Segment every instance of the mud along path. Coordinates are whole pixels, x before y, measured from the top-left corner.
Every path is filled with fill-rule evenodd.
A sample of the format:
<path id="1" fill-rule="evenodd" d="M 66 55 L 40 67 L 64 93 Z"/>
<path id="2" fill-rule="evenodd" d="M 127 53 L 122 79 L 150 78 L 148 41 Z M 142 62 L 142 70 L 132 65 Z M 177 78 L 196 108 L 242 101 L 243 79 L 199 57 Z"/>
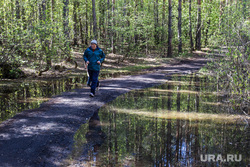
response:
<path id="1" fill-rule="evenodd" d="M 154 69 L 149 73 L 142 75 L 130 76 L 126 76 L 119 78 L 109 79 L 101 81 L 101 89 L 94 98 L 89 97 L 89 88 L 77 89 L 73 92 L 66 92 L 61 95 L 53 97 L 49 101 L 42 104 L 40 108 L 21 112 L 12 118 L 0 124 L 0 166 L 11 166 L 15 167 L 36 166 L 62 166 L 63 160 L 66 159 L 72 148 L 74 134 L 80 126 L 81 124 L 86 123 L 93 113 L 106 103 L 113 100 L 120 95 L 134 89 L 140 89 L 160 84 L 169 79 L 170 75 L 178 73 L 187 74 L 198 70 L 207 63 L 208 60 L 204 58 L 198 58 L 186 60 L 174 65 L 166 65 L 166 66 Z"/>

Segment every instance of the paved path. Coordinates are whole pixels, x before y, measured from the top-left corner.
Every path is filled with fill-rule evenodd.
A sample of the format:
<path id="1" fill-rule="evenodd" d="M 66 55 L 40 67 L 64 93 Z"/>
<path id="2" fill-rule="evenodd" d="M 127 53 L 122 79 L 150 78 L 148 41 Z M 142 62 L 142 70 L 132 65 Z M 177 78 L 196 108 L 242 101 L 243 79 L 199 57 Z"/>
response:
<path id="1" fill-rule="evenodd" d="M 101 89 L 94 98 L 89 97 L 89 89 L 76 89 L 75 92 L 66 92 L 61 95 L 53 97 L 51 100 L 42 104 L 40 108 L 21 112 L 11 119 L 5 121 L 0 124 L 0 166 L 11 166 L 15 167 L 36 166 L 47 166 L 51 167 L 56 166 L 61 166 L 64 159 L 66 159 L 72 148 L 74 134 L 80 126 L 81 124 L 86 123 L 93 113 L 106 103 L 113 100 L 118 96 L 134 89 L 140 89 L 160 84 L 164 82 L 169 78 L 171 74 L 179 73 L 186 74 L 199 70 L 202 66 L 206 64 L 207 59 L 202 58 L 198 58 L 194 60 L 181 61 L 179 64 L 157 68 L 153 70 L 149 73 L 144 75 L 126 76 L 119 78 L 109 79 L 101 81 Z"/>

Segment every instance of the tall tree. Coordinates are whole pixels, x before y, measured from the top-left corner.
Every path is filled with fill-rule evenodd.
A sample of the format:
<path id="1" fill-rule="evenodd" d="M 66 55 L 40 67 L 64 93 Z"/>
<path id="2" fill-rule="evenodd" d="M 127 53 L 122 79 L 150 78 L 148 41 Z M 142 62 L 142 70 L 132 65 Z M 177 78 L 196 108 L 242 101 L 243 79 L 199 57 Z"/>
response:
<path id="1" fill-rule="evenodd" d="M 22 4 L 21 9 L 22 9 L 21 12 L 21 17 L 23 25 L 23 26 L 24 31 L 27 27 L 26 16 L 26 10 L 27 10 Z"/>
<path id="2" fill-rule="evenodd" d="M 168 25 L 168 50 L 167 55 L 168 57 L 172 57 L 172 0 L 168 0 L 169 4 L 169 10 Z"/>
<path id="3" fill-rule="evenodd" d="M 105 0 L 101 0 L 100 3 L 102 4 L 99 4 L 103 7 L 101 8 L 99 8 L 100 14 L 101 14 L 99 18 L 99 23 L 100 37 L 102 39 L 106 38 L 105 37 L 106 32 L 105 31 L 105 13 L 106 9 Z"/>
<path id="4" fill-rule="evenodd" d="M 154 8 L 155 22 L 155 42 L 157 46 L 159 43 L 159 30 L 158 32 L 159 24 L 159 14 L 158 7 L 159 5 L 158 0 L 155 0 L 154 3 Z"/>
<path id="5" fill-rule="evenodd" d="M 163 0 L 162 14 L 162 30 L 163 30 L 162 35 L 162 39 L 164 42 L 165 38 L 165 18 L 166 4 L 166 0 Z"/>
<path id="6" fill-rule="evenodd" d="M 83 28 L 82 21 L 83 23 L 82 17 L 79 16 L 81 15 L 77 15 L 80 17 L 78 19 L 80 23 L 80 32 L 81 40 L 81 44 L 84 44 L 84 37 L 83 32 Z"/>
<path id="7" fill-rule="evenodd" d="M 219 9 L 220 9 L 219 22 L 219 28 L 221 29 L 222 16 L 223 12 L 223 1 L 225 0 L 220 0 L 220 4 Z"/>
<path id="8" fill-rule="evenodd" d="M 114 28 L 116 24 L 115 23 L 115 0 L 112 0 L 112 28 L 111 39 L 111 43 L 112 53 L 115 53 L 115 48 L 114 44 L 115 38 L 115 29 Z"/>
<path id="9" fill-rule="evenodd" d="M 182 24 L 182 19 L 181 21 L 182 15 L 182 0 L 177 0 L 179 1 L 178 6 L 178 41 L 179 39 L 178 49 L 179 55 L 182 51 L 182 30 L 181 32 Z"/>
<path id="10" fill-rule="evenodd" d="M 243 3 L 243 18 L 246 19 L 247 13 L 247 0 L 244 0 Z M 248 2 L 249 2 L 249 1 L 248 0 Z"/>
<path id="11" fill-rule="evenodd" d="M 139 6 L 138 8 L 139 3 L 138 5 L 138 0 L 136 0 L 135 3 L 135 8 L 134 12 L 135 18 L 134 16 L 135 20 L 134 22 L 137 23 L 138 18 Z M 134 30 L 134 43 L 138 43 L 137 42 L 139 38 L 139 35 L 137 31 L 137 26 L 137 25 L 133 27 L 135 27 Z"/>
<path id="12" fill-rule="evenodd" d="M 88 45 L 88 38 L 89 40 L 88 32 L 89 34 L 88 29 L 89 25 L 88 18 L 88 1 L 86 0 L 85 3 L 85 45 Z"/>
<path id="13" fill-rule="evenodd" d="M 73 5 L 73 14 L 74 26 L 74 30 L 73 28 L 74 32 L 74 38 L 73 39 L 74 45 L 78 45 L 77 38 L 78 34 L 77 27 L 78 20 L 77 19 L 77 14 L 78 4 L 79 4 L 77 0 L 74 0 Z"/>
<path id="14" fill-rule="evenodd" d="M 63 0 L 64 5 L 63 8 L 63 12 L 64 26 L 64 31 L 65 37 L 68 42 L 69 38 L 69 0 Z"/>
<path id="15" fill-rule="evenodd" d="M 49 70 L 52 65 L 51 57 L 48 51 L 49 47 L 49 43 L 48 39 L 46 39 L 47 34 L 46 36 L 47 31 L 46 22 L 47 17 L 46 12 L 47 8 L 46 10 L 47 3 L 46 0 L 43 0 L 41 5 L 40 14 L 40 22 L 43 28 L 41 32 L 42 33 L 41 35 L 40 42 L 41 40 L 42 49 L 44 53 L 46 56 L 46 66 L 44 70 L 40 70 L 38 75 L 41 76 L 43 72 L 45 72 Z"/>
<path id="16" fill-rule="evenodd" d="M 111 28 L 110 13 L 110 8 L 111 4 L 110 6 L 110 0 L 107 0 L 107 35 L 105 35 L 109 38 L 107 39 L 108 41 L 109 47 L 111 47 Z M 113 53 L 113 50 L 112 51 Z"/>
<path id="17" fill-rule="evenodd" d="M 114 20 L 115 14 L 115 0 L 112 0 L 112 24 L 111 22 L 112 28 L 111 39 L 111 43 L 112 53 L 115 53 L 114 47 L 115 49 L 114 44 L 114 36 L 115 38 L 114 34 L 115 36 L 114 28 L 113 28 L 115 25 L 115 18 Z"/>
<path id="18" fill-rule="evenodd" d="M 196 37 L 196 48 L 197 50 L 201 50 L 201 0 L 197 0 L 198 9 L 197 16 L 197 22 Z"/>
<path id="19" fill-rule="evenodd" d="M 191 4 L 192 0 L 189 0 L 189 31 L 190 43 L 190 47 L 191 53 L 194 49 L 193 43 L 192 28 L 192 23 L 191 16 L 192 18 L 191 14 L 192 2 Z"/>
<path id="20" fill-rule="evenodd" d="M 95 0 L 92 0 L 92 8 L 93 22 L 93 35 L 96 40 L 97 38 L 97 28 L 96 13 Z"/>
<path id="21" fill-rule="evenodd" d="M 205 46 L 209 45 L 208 44 L 208 33 L 210 26 L 211 20 L 210 16 L 208 22 L 207 20 L 207 25 L 205 33 Z M 211 13 L 211 7 L 209 7 L 209 16 Z M 212 4 L 212 0 L 210 0 L 210 6 Z"/>
<path id="22" fill-rule="evenodd" d="M 162 16 L 162 37 L 163 45 L 165 45 L 166 35 L 165 30 L 166 32 L 165 25 L 165 18 L 166 4 L 166 0 L 163 0 Z M 165 56 L 165 50 L 166 50 L 164 46 L 163 48 L 163 53 Z"/>
<path id="23" fill-rule="evenodd" d="M 54 15 L 55 5 L 55 0 L 51 0 L 51 20 L 52 24 L 54 21 L 54 17 L 55 13 Z"/>

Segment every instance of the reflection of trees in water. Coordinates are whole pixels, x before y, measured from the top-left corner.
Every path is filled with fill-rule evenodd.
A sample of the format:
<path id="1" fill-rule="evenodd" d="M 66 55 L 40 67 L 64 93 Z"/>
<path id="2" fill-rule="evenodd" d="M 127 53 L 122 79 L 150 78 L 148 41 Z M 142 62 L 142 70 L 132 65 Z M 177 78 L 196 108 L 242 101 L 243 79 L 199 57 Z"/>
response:
<path id="1" fill-rule="evenodd" d="M 205 164 L 200 163 L 200 154 L 236 154 L 249 155 L 247 146 L 249 145 L 247 131 L 242 129 L 242 127 L 228 123 L 217 123 L 210 121 L 199 121 L 172 119 L 149 118 L 142 116 L 136 114 L 132 115 L 119 112 L 120 111 L 115 108 L 141 110 L 158 113 L 163 111 L 180 112 L 185 111 L 192 112 L 196 111 L 201 112 L 210 112 L 212 107 L 208 107 L 201 101 L 217 101 L 217 96 L 205 96 L 201 93 L 194 93 L 195 91 L 214 90 L 209 88 L 202 88 L 206 85 L 211 85 L 204 79 L 198 78 L 198 76 L 192 76 L 187 78 L 179 77 L 172 78 L 178 83 L 167 83 L 156 88 L 168 91 L 146 91 L 139 91 L 131 92 L 119 97 L 107 107 L 101 109 L 99 113 L 102 124 L 102 130 L 107 136 L 107 142 L 104 142 L 99 149 L 98 155 L 89 154 L 91 161 L 98 156 L 97 164 L 104 166 L 174 166 L 201 166 Z M 244 166 L 246 163 L 246 157 L 241 164 L 235 164 L 235 166 Z M 230 166 L 223 162 L 220 166 Z M 182 90 L 190 90 L 183 94 Z M 97 131 L 100 126 L 97 121 Z"/>
<path id="2" fill-rule="evenodd" d="M 198 92 L 199 92 L 200 85 L 199 78 L 200 77 L 195 76 L 194 81 L 195 79 L 195 91 Z M 199 112 L 199 93 L 196 93 L 195 106 L 195 111 L 198 112 Z"/>
<path id="3" fill-rule="evenodd" d="M 136 165 L 157 166 L 162 166 L 175 165 L 179 166 L 202 165 L 200 162 L 200 154 L 214 154 L 221 153 L 222 155 L 230 153 L 237 153 L 232 150 L 239 149 L 242 155 L 247 155 L 247 146 L 248 143 L 238 142 L 238 140 L 247 141 L 246 137 L 247 133 L 242 134 L 241 130 L 232 125 L 226 123 L 222 124 L 214 124 L 211 122 L 206 122 L 183 120 L 150 119 L 141 118 L 135 115 L 129 115 L 107 111 L 99 114 L 103 122 L 109 122 L 106 115 L 111 115 L 112 117 L 111 126 L 103 127 L 103 131 L 108 134 L 109 142 L 104 144 L 100 149 L 101 155 L 99 155 L 101 162 L 105 162 L 111 166 L 122 164 L 130 166 Z M 230 144 L 228 143 L 237 143 L 237 146 Z M 104 155 L 108 152 L 108 156 Z M 236 134 L 240 134 L 242 135 L 234 135 Z"/>
<path id="4" fill-rule="evenodd" d="M 242 154 L 247 154 L 247 143 L 238 143 L 237 147 L 233 144 L 228 143 L 237 143 L 237 140 L 247 141 L 245 132 L 235 126 L 228 123 L 221 123 L 217 124 L 211 121 L 207 121 L 175 120 L 169 120 L 157 118 L 147 118 L 137 115 L 128 115 L 117 111 L 113 112 L 114 108 L 141 110 L 152 112 L 160 112 L 161 108 L 164 112 L 171 111 L 205 112 L 204 108 L 209 110 L 214 106 L 208 107 L 201 102 L 202 100 L 207 101 L 217 100 L 217 96 L 205 96 L 199 92 L 203 90 L 208 91 L 213 91 L 212 87 L 204 88 L 202 87 L 212 85 L 204 82 L 208 82 L 206 78 L 200 78 L 196 75 L 185 78 L 176 76 L 177 84 L 170 83 L 169 82 L 156 88 L 169 91 L 161 92 L 163 91 L 140 91 L 128 93 L 118 98 L 110 104 L 111 108 L 107 107 L 100 112 L 101 122 L 106 122 L 110 125 L 103 127 L 103 131 L 108 135 L 109 144 L 104 144 L 101 149 L 103 154 L 100 161 L 105 162 L 111 166 L 119 164 L 130 166 L 164 166 L 175 165 L 180 166 L 203 165 L 200 162 L 200 154 L 215 154 L 219 153 L 223 154 L 227 154 L 229 150 L 240 149 Z M 193 92 L 182 93 L 182 90 L 188 90 Z M 108 152 L 108 156 L 104 155 Z"/>
<path id="5" fill-rule="evenodd" d="M 89 165 L 94 162 L 98 164 L 99 160 L 99 156 L 98 152 L 105 141 L 107 137 L 107 135 L 102 131 L 102 127 L 99 115 L 97 110 L 90 118 L 88 124 L 87 123 L 82 125 L 81 126 L 78 130 L 74 136 L 74 144 L 73 149 L 71 153 L 71 155 L 69 155 L 69 159 L 73 162 L 75 160 L 79 162 L 77 163 L 85 163 Z"/>
<path id="6" fill-rule="evenodd" d="M 3 86 L 0 87 L 0 121 L 2 121 L 12 117 L 17 113 L 27 109 L 31 109 L 38 108 L 42 101 L 46 101 L 48 97 L 50 97 L 54 95 L 57 95 L 63 92 L 72 90 L 79 87 L 78 85 L 85 83 L 85 77 L 76 77 L 74 78 L 68 78 L 52 80 L 48 80 L 20 82 L 8 82 L 6 83 L 7 87 Z M 4 81 L 2 81 L 1 84 L 4 84 Z"/>
<path id="7" fill-rule="evenodd" d="M 105 141 L 106 135 L 102 130 L 101 124 L 100 123 L 100 119 L 98 113 L 98 111 L 96 111 L 90 119 L 89 122 L 89 130 L 86 134 L 87 143 L 94 148 L 94 152 L 96 152 L 103 143 Z"/>

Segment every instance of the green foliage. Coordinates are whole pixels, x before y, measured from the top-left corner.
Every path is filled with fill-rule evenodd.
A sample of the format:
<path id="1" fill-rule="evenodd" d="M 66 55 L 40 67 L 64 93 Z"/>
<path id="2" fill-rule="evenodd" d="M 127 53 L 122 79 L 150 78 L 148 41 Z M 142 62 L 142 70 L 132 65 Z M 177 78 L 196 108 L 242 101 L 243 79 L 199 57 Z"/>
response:
<path id="1" fill-rule="evenodd" d="M 11 69 L 9 72 L 9 78 L 13 79 L 22 77 L 23 76 L 23 72 L 19 69 Z"/>
<path id="2" fill-rule="evenodd" d="M 62 21 L 60 17 L 60 9 L 63 5 L 60 3 L 56 3 L 53 11 L 52 11 L 51 4 L 48 3 L 43 14 L 42 1 L 38 1 L 34 2 L 29 0 L 20 1 L 21 13 L 22 17 L 18 18 L 15 13 L 9 11 L 14 11 L 12 2 L 8 1 L 4 1 L 4 5 L 0 7 L 2 12 L 0 13 L 0 17 L 4 18 L 1 24 L 0 47 L 0 51 L 3 53 L 0 59 L 0 63 L 18 63 L 22 65 L 26 65 L 33 68 L 39 70 L 43 69 L 46 64 L 50 61 L 57 61 L 61 59 L 64 59 L 65 55 L 70 56 L 70 48 L 65 49 L 66 38 L 63 32 Z M 52 12 L 53 12 L 53 19 L 52 16 Z"/>
<path id="3" fill-rule="evenodd" d="M 17 64 L 12 64 L 2 63 L 0 66 L 0 78 L 4 78 L 15 79 L 23 77 L 25 77 L 25 75 L 23 71 L 18 68 L 20 66 Z"/>
<path id="4" fill-rule="evenodd" d="M 84 48 L 94 36 L 93 31 L 93 17 L 91 0 L 82 1 L 78 0 L 70 1 L 68 6 L 69 12 L 65 13 L 64 9 L 66 8 L 64 1 L 24 0 L 17 0 L 19 6 L 11 1 L 6 0 L 0 2 L 0 39 L 0 63 L 17 63 L 31 67 L 42 72 L 45 66 L 49 69 L 52 64 L 71 57 L 72 45 L 76 45 Z M 97 30 L 98 34 L 97 39 L 105 52 L 106 53 L 112 52 L 123 55 L 127 58 L 134 57 L 139 57 L 146 54 L 156 54 L 165 57 L 168 45 L 168 1 L 157 1 L 134 1 L 130 0 L 122 1 L 110 1 L 98 0 L 96 3 Z M 229 39 L 248 40 L 249 30 L 249 22 L 246 18 L 249 13 L 249 1 L 228 1 L 217 1 L 202 1 L 201 6 L 201 29 L 202 35 L 201 42 L 203 46 L 209 46 L 214 47 L 228 45 Z M 197 2 L 192 1 L 191 12 L 189 15 L 189 1 L 183 1 L 182 6 L 182 37 L 183 53 L 177 53 L 178 39 L 178 0 L 172 0 L 172 26 L 173 36 L 172 43 L 174 52 L 173 56 L 184 56 L 188 54 L 190 43 L 190 34 L 189 17 L 191 21 L 191 32 L 194 40 L 197 34 Z M 232 54 L 239 63 L 246 61 L 239 57 L 241 55 L 233 51 Z"/>
<path id="5" fill-rule="evenodd" d="M 249 96 L 249 88 L 250 68 L 249 70 L 250 62 L 250 48 L 249 50 L 250 42 L 250 36 L 249 32 L 250 28 L 250 24 L 248 20 L 244 19 L 245 12 L 244 14 L 241 10 L 235 10 L 245 6 L 237 4 L 239 5 L 235 4 L 224 9 L 224 10 L 221 32 L 221 38 L 217 38 L 217 42 L 225 45 L 224 51 L 228 51 L 227 52 L 224 57 L 218 61 L 211 64 L 210 69 L 217 74 L 220 83 L 222 83 L 223 91 L 229 91 L 232 93 L 230 102 L 234 104 L 238 104 L 242 112 L 249 115 L 248 106 L 250 102 L 248 98 Z M 226 12 L 230 12 L 230 14 Z"/>

